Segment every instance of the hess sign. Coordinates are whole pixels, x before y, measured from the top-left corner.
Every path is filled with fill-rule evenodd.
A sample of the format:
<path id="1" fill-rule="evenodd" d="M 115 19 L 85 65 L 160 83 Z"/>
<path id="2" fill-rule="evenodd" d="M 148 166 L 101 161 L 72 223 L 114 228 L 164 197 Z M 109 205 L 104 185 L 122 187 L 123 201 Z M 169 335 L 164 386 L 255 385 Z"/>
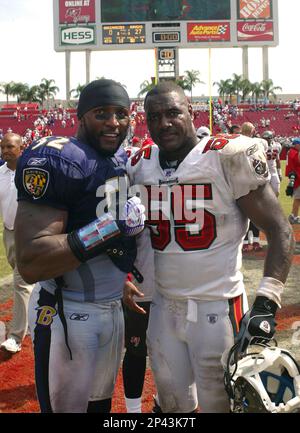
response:
<path id="1" fill-rule="evenodd" d="M 64 45 L 74 45 L 93 44 L 95 41 L 95 32 L 94 27 L 81 26 L 77 26 L 75 27 L 66 27 L 61 29 L 61 44 Z"/>

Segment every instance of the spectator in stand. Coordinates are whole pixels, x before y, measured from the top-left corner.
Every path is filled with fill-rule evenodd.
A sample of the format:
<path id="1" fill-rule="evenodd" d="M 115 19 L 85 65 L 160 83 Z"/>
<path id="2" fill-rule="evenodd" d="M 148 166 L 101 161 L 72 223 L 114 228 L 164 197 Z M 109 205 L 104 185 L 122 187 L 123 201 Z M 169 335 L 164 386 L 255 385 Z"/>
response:
<path id="1" fill-rule="evenodd" d="M 294 197 L 293 198 L 292 213 L 290 214 L 288 219 L 291 224 L 300 224 L 299 210 L 300 204 L 300 138 L 298 136 L 292 140 L 291 147 L 288 153 L 287 158 L 286 174 L 289 178 L 289 183 L 286 189 L 286 195 Z"/>
<path id="2" fill-rule="evenodd" d="M 250 223 L 249 228 L 245 237 L 243 241 L 243 245 L 242 252 L 244 253 L 248 252 L 252 249 L 257 252 L 262 250 L 262 246 L 260 244 L 259 234 L 259 230 L 250 220 Z M 244 122 L 241 127 L 241 134 L 252 138 L 255 136 L 255 126 L 250 122 Z"/>

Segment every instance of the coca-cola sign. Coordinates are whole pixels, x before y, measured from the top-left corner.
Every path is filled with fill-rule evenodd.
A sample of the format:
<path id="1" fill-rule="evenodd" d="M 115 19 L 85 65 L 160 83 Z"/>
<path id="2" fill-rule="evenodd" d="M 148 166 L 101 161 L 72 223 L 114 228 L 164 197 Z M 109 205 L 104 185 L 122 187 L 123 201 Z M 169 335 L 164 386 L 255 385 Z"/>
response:
<path id="1" fill-rule="evenodd" d="M 246 22 L 237 22 L 237 40 L 240 41 L 274 41 L 274 35 L 273 22 L 265 22 L 250 21 Z"/>

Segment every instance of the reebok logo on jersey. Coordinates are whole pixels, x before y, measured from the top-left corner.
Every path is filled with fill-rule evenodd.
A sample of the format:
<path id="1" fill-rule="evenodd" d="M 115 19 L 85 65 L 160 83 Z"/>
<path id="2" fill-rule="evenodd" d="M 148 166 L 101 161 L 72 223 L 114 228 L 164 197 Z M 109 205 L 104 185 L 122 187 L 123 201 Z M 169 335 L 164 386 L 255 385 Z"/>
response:
<path id="1" fill-rule="evenodd" d="M 74 313 L 70 316 L 70 320 L 83 321 L 87 321 L 89 317 L 89 314 L 79 313 Z"/>
<path id="2" fill-rule="evenodd" d="M 46 164 L 47 163 L 47 159 L 45 158 L 30 158 L 27 163 L 27 165 L 34 166 L 42 166 Z"/>
<path id="3" fill-rule="evenodd" d="M 253 145 L 246 150 L 246 155 L 249 156 L 253 155 L 258 149 L 258 145 L 256 144 Z"/>
<path id="4" fill-rule="evenodd" d="M 260 329 L 264 332 L 268 334 L 270 333 L 271 329 L 270 325 L 268 321 L 262 321 L 259 326 Z"/>

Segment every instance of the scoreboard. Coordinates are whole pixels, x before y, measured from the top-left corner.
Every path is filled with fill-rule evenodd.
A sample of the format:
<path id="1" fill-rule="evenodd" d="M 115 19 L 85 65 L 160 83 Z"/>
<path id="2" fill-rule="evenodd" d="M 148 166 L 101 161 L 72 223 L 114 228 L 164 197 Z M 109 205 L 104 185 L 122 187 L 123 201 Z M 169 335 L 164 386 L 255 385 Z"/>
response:
<path id="1" fill-rule="evenodd" d="M 166 47 L 191 48 L 214 47 L 263 46 L 278 46 L 278 0 L 103 0 L 53 0 L 54 34 L 54 47 L 56 51 L 143 49 Z"/>
<path id="2" fill-rule="evenodd" d="M 144 44 L 146 40 L 145 24 L 120 24 L 116 25 L 110 24 L 112 25 L 102 25 L 102 41 L 103 45 L 107 45 L 118 44 L 116 45 L 125 44 Z"/>

